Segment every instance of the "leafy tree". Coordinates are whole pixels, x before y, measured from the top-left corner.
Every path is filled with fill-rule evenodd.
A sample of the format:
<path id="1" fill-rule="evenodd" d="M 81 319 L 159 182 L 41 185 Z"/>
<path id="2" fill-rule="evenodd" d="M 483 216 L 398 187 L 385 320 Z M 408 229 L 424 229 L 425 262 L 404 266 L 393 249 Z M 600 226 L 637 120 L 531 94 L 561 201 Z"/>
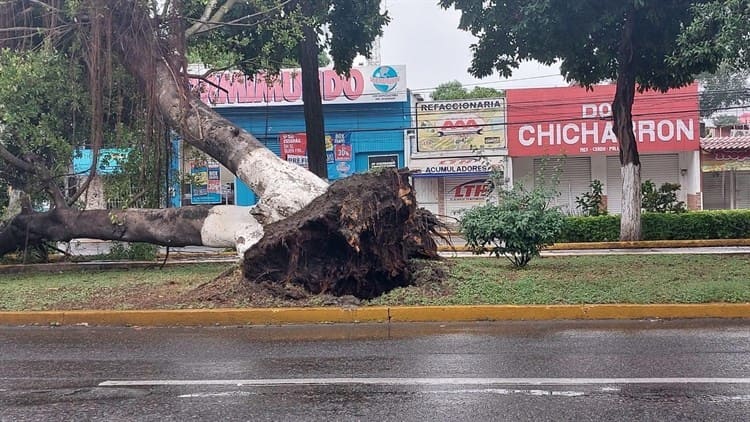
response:
<path id="1" fill-rule="evenodd" d="M 327 164 L 325 152 L 325 135 L 318 69 L 322 58 L 328 57 L 321 54 L 327 50 L 333 59 L 334 69 L 340 74 L 348 74 L 357 55 L 370 56 L 373 40 L 382 33 L 382 28 L 390 21 L 386 13 L 380 14 L 380 0 L 297 0 L 279 3 L 275 0 L 258 0 L 247 2 L 232 2 L 224 14 L 218 16 L 222 6 L 216 0 L 207 4 L 199 0 L 190 1 L 191 18 L 196 22 L 187 32 L 190 47 L 195 49 L 194 57 L 200 57 L 219 64 L 223 68 L 238 67 L 250 76 L 261 70 L 273 75 L 281 68 L 298 65 L 301 69 L 309 164 L 310 171 L 323 178 L 327 178 Z M 242 21 L 242 25 L 222 25 L 222 22 Z"/>
<path id="2" fill-rule="evenodd" d="M 710 0 L 710 1 L 693 1 L 693 12 L 695 17 L 684 29 L 678 39 L 680 50 L 676 56 L 678 60 L 686 63 L 707 57 L 724 60 L 728 64 L 736 69 L 750 69 L 750 49 L 748 49 L 748 34 L 750 34 L 750 0 Z"/>
<path id="3" fill-rule="evenodd" d="M 552 244 L 561 231 L 565 218 L 558 208 L 551 206 L 555 193 L 544 187 L 540 186 L 529 191 L 517 184 L 511 189 L 501 188 L 496 191 L 497 203 L 475 207 L 467 211 L 460 220 L 460 230 L 472 251 L 479 254 L 489 252 L 497 257 L 504 256 L 516 267 L 525 267 L 533 257 L 539 256 L 542 248 Z"/>
<path id="4" fill-rule="evenodd" d="M 709 117 L 716 113 L 731 107 L 744 105 L 750 103 L 750 70 L 738 70 L 725 63 L 720 66 L 715 73 L 703 73 L 698 76 L 702 89 L 699 99 L 700 103 L 700 113 L 702 117 Z"/>
<path id="5" fill-rule="evenodd" d="M 606 80 L 615 80 L 617 87 L 613 103 L 614 131 L 619 142 L 623 181 L 623 206 L 621 222 L 621 239 L 626 240 L 640 239 L 640 161 L 632 125 L 632 106 L 636 90 L 652 90 L 665 91 L 690 84 L 698 72 L 714 71 L 723 58 L 722 53 L 697 51 L 682 56 L 678 40 L 684 28 L 693 22 L 697 7 L 710 1 L 666 0 L 585 0 L 573 1 L 537 0 L 515 0 L 499 2 L 478 2 L 471 0 L 441 0 L 440 4 L 446 8 L 453 6 L 463 13 L 459 27 L 477 36 L 479 41 L 472 47 L 474 54 L 469 71 L 477 77 L 487 76 L 496 71 L 506 77 L 525 60 L 537 60 L 545 64 L 560 63 L 561 73 L 566 79 L 587 87 Z"/>
<path id="6" fill-rule="evenodd" d="M 740 123 L 738 116 L 732 115 L 723 114 L 719 115 L 713 117 L 713 123 L 718 127 L 725 127 L 737 125 Z"/>
<path id="7" fill-rule="evenodd" d="M 454 81 L 443 83 L 437 86 L 434 91 L 430 94 L 432 99 L 437 101 L 444 100 L 476 99 L 477 98 L 495 98 L 504 96 L 504 93 L 493 88 L 476 86 L 470 91 L 465 88 L 459 81 L 454 80 Z"/>

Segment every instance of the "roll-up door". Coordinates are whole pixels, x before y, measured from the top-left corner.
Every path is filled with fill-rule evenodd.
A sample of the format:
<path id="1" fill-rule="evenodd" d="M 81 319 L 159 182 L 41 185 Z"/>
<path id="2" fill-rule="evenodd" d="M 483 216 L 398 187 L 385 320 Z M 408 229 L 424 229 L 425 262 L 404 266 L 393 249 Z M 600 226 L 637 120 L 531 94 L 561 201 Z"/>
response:
<path id="1" fill-rule="evenodd" d="M 485 204 L 488 191 L 488 183 L 489 175 L 470 175 L 466 176 L 453 176 L 444 178 L 445 187 L 444 192 L 445 209 L 447 217 L 460 218 L 464 211 L 476 206 Z"/>
<path id="2" fill-rule="evenodd" d="M 418 206 L 422 207 L 435 214 L 439 214 L 439 198 L 438 183 L 442 183 L 443 178 L 437 177 L 415 177 L 413 180 L 416 198 Z"/>
<path id="3" fill-rule="evenodd" d="M 705 210 L 729 209 L 731 206 L 729 187 L 729 179 L 731 175 L 729 172 L 706 172 L 702 174 L 703 206 Z"/>
<path id="4" fill-rule="evenodd" d="M 666 183 L 679 183 L 679 159 L 678 154 L 659 154 L 657 155 L 641 155 L 641 182 L 651 180 L 657 188 Z M 611 156 L 607 158 L 607 193 L 608 211 L 611 213 L 620 213 L 622 208 L 621 203 L 622 187 L 621 168 L 618 156 Z"/>
<path id="5" fill-rule="evenodd" d="M 741 209 L 746 209 L 750 208 L 750 172 L 746 171 L 737 171 L 736 174 L 735 184 L 736 200 L 736 208 Z"/>
<path id="6" fill-rule="evenodd" d="M 563 212 L 570 214 L 577 214 L 580 212 L 576 207 L 576 198 L 589 191 L 591 180 L 591 161 L 589 157 L 568 157 L 564 159 L 534 159 L 534 174 L 543 176 L 545 184 L 551 183 L 555 178 L 559 170 L 560 171 L 558 188 L 559 196 L 555 199 L 554 204 L 560 206 Z"/>

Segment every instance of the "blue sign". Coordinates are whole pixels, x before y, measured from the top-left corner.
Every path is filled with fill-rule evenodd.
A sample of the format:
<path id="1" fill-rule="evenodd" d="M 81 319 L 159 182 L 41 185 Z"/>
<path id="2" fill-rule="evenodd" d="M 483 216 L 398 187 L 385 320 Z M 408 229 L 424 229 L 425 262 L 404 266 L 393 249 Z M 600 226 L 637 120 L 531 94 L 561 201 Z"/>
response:
<path id="1" fill-rule="evenodd" d="M 103 148 L 99 149 L 98 162 L 96 170 L 97 174 L 112 174 L 119 173 L 122 169 L 120 164 L 127 162 L 128 156 L 132 150 L 131 148 L 125 148 L 121 149 L 115 148 Z M 90 149 L 80 149 L 75 152 L 73 159 L 73 169 L 75 174 L 89 175 L 93 161 L 93 151 Z"/>
<path id="2" fill-rule="evenodd" d="M 349 176 L 354 173 L 353 152 L 351 141 L 351 133 L 347 132 L 333 132 L 326 135 L 326 153 L 328 161 L 328 180 L 335 180 Z"/>

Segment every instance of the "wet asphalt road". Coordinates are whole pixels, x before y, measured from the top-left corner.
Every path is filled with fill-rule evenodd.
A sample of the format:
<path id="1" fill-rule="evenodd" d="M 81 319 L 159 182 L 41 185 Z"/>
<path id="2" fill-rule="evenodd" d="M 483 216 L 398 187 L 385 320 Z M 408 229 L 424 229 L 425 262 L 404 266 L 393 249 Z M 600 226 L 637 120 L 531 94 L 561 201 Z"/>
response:
<path id="1" fill-rule="evenodd" d="M 603 420 L 750 421 L 750 321 L 693 321 L 512 322 L 508 323 L 333 325 L 272 327 L 227 327 L 158 329 L 73 327 L 0 327 L 0 421 L 40 421 L 77 420 L 126 421 L 244 420 L 248 421 L 355 420 L 400 421 L 422 420 L 597 421 Z"/>

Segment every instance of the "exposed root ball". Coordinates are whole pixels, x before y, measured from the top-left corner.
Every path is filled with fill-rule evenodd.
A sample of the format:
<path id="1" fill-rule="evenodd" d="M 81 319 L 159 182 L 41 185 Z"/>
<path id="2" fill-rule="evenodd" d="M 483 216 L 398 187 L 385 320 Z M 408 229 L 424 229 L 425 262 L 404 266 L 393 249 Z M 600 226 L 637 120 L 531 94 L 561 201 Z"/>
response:
<path id="1" fill-rule="evenodd" d="M 312 293 L 326 293 L 338 296 L 351 295 L 362 299 L 375 297 L 394 288 L 410 284 L 410 277 L 407 262 L 410 257 L 438 259 L 437 248 L 432 236 L 439 223 L 427 210 L 417 210 L 414 192 L 408 181 L 409 172 L 390 169 L 379 172 L 356 175 L 333 183 L 325 194 L 291 217 L 266 227 L 264 239 L 245 253 L 243 268 L 246 282 L 268 282 L 300 285 Z"/>

